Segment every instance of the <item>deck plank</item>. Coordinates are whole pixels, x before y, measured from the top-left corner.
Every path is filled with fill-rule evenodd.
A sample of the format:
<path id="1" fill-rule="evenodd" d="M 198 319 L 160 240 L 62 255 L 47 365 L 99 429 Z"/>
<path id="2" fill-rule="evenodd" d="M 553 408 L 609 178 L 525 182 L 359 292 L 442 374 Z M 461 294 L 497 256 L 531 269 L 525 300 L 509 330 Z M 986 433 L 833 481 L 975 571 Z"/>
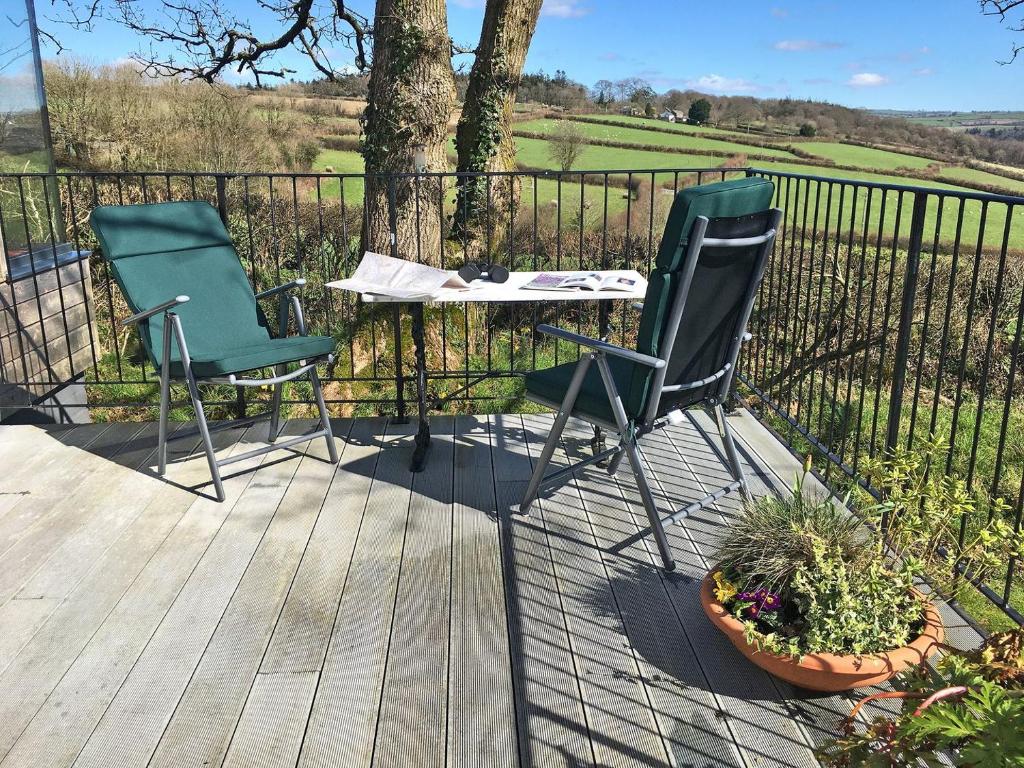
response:
<path id="1" fill-rule="evenodd" d="M 268 526 L 298 465 L 294 457 L 275 457 L 261 463 L 232 509 L 231 513 L 194 569 L 161 623 L 110 703 L 76 761 L 76 766 L 141 766 L 148 762 L 222 616 L 225 609 Z"/>
<path id="2" fill-rule="evenodd" d="M 498 415 L 491 418 L 491 440 L 498 513 L 502 516 L 506 598 L 509 617 L 509 633 L 521 757 L 523 766 L 572 765 L 591 765 L 595 759 L 551 554 L 548 536 L 539 510 L 529 517 L 518 515 L 518 509 L 532 472 L 529 451 L 523 438 L 524 428 L 520 415 Z"/>
<path id="3" fill-rule="evenodd" d="M 237 724 L 225 762 L 226 766 L 273 765 L 295 765 L 298 757 L 360 526 L 380 451 L 374 434 L 380 431 L 379 423 L 369 419 L 355 420 L 347 435 L 340 463 L 305 551 L 253 686 Z M 343 434 L 339 424 L 335 424 L 335 434 Z M 286 709 L 279 705 L 282 699 L 290 704 Z"/>
<path id="4" fill-rule="evenodd" d="M 147 425 L 131 424 L 118 424 L 104 431 L 103 435 L 113 438 L 111 442 L 81 456 L 91 470 L 91 475 L 83 486 L 70 495 L 61 494 L 62 498 L 45 520 L 41 520 L 0 555 L 0 604 L 9 600 L 42 565 L 49 558 L 70 540 L 95 524 L 95 515 L 110 506 L 112 489 L 122 486 L 130 492 L 137 478 L 131 469 L 113 466 L 109 462 Z M 61 472 L 54 472 L 51 488 L 62 489 L 62 472 L 67 470 L 69 462 L 59 461 L 58 465 Z M 37 484 L 50 485 L 50 473 L 44 473 L 36 480 Z M 142 466 L 148 453 L 137 457 L 137 466 Z M 52 496 L 46 495 L 43 503 L 52 505 L 54 500 Z"/>
<path id="5" fill-rule="evenodd" d="M 560 587 L 573 655 L 576 660 L 587 719 L 590 728 L 597 764 L 616 766 L 660 766 L 668 764 L 669 756 L 650 702 L 649 692 L 634 655 L 591 529 L 582 511 L 582 503 L 575 481 L 571 480 L 541 495 L 535 514 L 540 515 L 549 534 L 554 568 Z M 550 429 L 550 417 L 524 416 L 524 437 L 532 457 L 538 455 Z M 564 454 L 557 450 L 549 471 L 566 466 Z"/>
<path id="6" fill-rule="evenodd" d="M 793 720 L 793 711 L 786 702 L 785 693 L 773 678 L 747 661 L 708 621 L 700 607 L 698 594 L 701 581 L 712 564 L 718 539 L 728 521 L 728 512 L 736 510 L 740 500 L 737 493 L 665 529 L 675 550 L 680 554 L 670 594 L 681 620 L 686 624 L 695 647 L 700 649 L 698 659 L 720 702 L 730 728 L 748 762 L 766 766 L 816 766 L 804 733 Z M 724 485 L 730 476 L 718 456 L 694 429 L 672 429 L 656 431 L 643 439 L 644 454 L 662 493 L 678 507 Z M 748 478 L 755 494 L 766 491 L 752 472 Z M 622 472 L 623 486 L 631 483 Z M 635 515 L 643 514 L 634 505 Z"/>
<path id="7" fill-rule="evenodd" d="M 431 419 L 432 442 L 427 466 L 412 478 L 412 494 L 384 681 L 373 759 L 373 766 L 394 767 L 414 765 L 424 768 L 444 768 L 446 760 L 445 730 L 446 726 L 449 655 L 448 642 L 452 571 L 454 420 L 451 416 Z"/>
<path id="8" fill-rule="evenodd" d="M 297 446 L 303 453 L 282 499 L 175 710 L 148 765 L 153 768 L 218 765 L 222 762 L 241 712 L 263 658 L 297 568 L 335 474 L 335 466 L 330 463 L 324 439 Z M 301 433 L 315 430 L 319 423 L 288 421 L 287 427 Z M 350 425 L 346 424 L 341 436 L 345 436 Z"/>
<path id="9" fill-rule="evenodd" d="M 454 511 L 452 547 L 451 630 L 449 641 L 450 667 L 448 689 L 448 766 L 479 768 L 518 765 L 518 747 L 501 552 L 491 456 L 490 428 L 486 417 L 459 416 L 456 420 Z"/>
<path id="10" fill-rule="evenodd" d="M 657 556 L 633 536 L 641 529 L 637 519 L 645 519 L 636 488 L 630 484 L 620 485 L 602 469 L 592 466 L 574 473 L 584 509 L 597 541 L 623 624 L 646 682 L 664 738 L 676 765 L 703 766 L 743 766 L 734 736 L 723 721 L 722 707 L 699 663 L 694 646 L 668 594 L 678 576 L 665 573 Z M 574 462 L 591 455 L 589 443 L 593 433 L 589 426 L 573 421 L 565 431 L 563 445 Z M 632 479 L 627 463 L 620 477 Z M 633 505 L 634 515 L 626 510 Z"/>
<path id="11" fill-rule="evenodd" d="M 185 462 L 169 464 L 167 492 L 151 504 L 146 514 L 154 528 L 160 529 L 167 520 L 178 520 L 139 573 L 120 596 L 114 589 L 117 580 L 105 581 L 103 569 L 96 570 L 93 584 L 83 582 L 42 629 L 17 664 L 22 673 L 12 681 L 21 688 L 12 705 L 19 705 L 33 718 L 2 764 L 50 766 L 71 765 L 146 644 L 252 476 L 242 474 L 225 480 L 227 500 L 223 505 L 185 489 L 209 477 L 205 457 L 199 456 Z M 245 428 L 215 433 L 215 445 L 227 451 L 233 450 Z M 172 443 L 172 456 L 190 449 L 186 442 Z M 111 610 L 108 595 L 117 599 Z M 11 715 L 4 709 L 5 723 Z"/>
<path id="12" fill-rule="evenodd" d="M 373 469 L 368 461 L 364 466 L 374 473 L 356 545 L 308 722 L 306 735 L 299 758 L 299 766 L 369 766 L 371 762 L 411 494 L 412 479 L 408 467 L 412 446 L 412 425 L 377 422 L 379 428 L 372 439 L 379 447 L 379 457 Z"/>

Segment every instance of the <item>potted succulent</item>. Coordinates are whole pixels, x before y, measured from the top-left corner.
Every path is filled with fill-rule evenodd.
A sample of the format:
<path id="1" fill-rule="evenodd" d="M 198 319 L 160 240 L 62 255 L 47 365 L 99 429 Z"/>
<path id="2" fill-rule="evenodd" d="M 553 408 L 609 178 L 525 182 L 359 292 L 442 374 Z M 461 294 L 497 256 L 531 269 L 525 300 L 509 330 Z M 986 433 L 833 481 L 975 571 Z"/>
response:
<path id="1" fill-rule="evenodd" d="M 718 553 L 718 564 L 703 581 L 700 600 L 709 618 L 752 662 L 795 685 L 817 691 L 838 691 L 878 684 L 909 668 L 923 664 L 939 647 L 944 635 L 938 611 L 916 585 L 926 582 L 951 595 L 965 579 L 948 579 L 953 561 L 960 571 L 979 577 L 1022 549 L 1019 537 L 1005 521 L 998 502 L 990 518 L 976 514 L 964 484 L 948 474 L 930 471 L 944 454 L 941 442 L 929 442 L 913 453 L 902 450 L 866 465 L 874 486 L 884 492 L 881 502 L 859 491 L 859 517 L 849 511 L 850 496 L 842 505 L 804 489 L 810 459 L 790 494 L 768 496 L 748 504 L 725 532 Z M 969 520 L 982 520 L 971 525 L 962 545 L 957 545 L 961 515 L 966 512 Z M 883 522 L 887 536 L 879 535 Z"/>
<path id="2" fill-rule="evenodd" d="M 930 766 L 948 765 L 995 768 L 1024 765 L 1024 628 L 990 635 L 978 649 L 966 652 L 947 647 L 935 670 L 923 665 L 902 676 L 900 690 L 873 694 L 860 701 L 845 722 L 842 735 L 822 748 L 820 756 L 824 764 L 833 768 L 872 766 L 879 768 L 924 764 Z M 904 705 L 898 714 L 880 714 L 860 729 L 856 725 L 858 713 L 869 703 L 880 698 L 901 699 Z"/>

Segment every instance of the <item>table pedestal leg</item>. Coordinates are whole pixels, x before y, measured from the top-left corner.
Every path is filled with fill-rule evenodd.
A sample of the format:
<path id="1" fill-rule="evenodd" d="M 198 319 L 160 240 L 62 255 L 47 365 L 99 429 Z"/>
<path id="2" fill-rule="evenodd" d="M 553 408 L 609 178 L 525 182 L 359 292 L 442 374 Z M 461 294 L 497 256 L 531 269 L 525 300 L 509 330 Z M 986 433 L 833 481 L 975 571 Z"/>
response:
<path id="1" fill-rule="evenodd" d="M 425 352 L 423 303 L 413 303 L 411 307 L 412 321 L 412 333 L 415 349 L 415 363 L 418 417 L 418 427 L 415 439 L 415 447 L 410 470 L 417 473 L 423 469 L 430 440 L 429 416 L 427 402 L 427 374 Z"/>

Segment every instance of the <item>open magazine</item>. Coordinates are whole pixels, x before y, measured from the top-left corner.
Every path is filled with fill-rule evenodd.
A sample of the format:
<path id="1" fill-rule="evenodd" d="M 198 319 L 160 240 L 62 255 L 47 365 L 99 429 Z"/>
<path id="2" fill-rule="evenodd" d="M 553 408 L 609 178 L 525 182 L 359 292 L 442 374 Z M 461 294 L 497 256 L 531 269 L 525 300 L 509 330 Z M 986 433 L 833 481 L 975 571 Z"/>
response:
<path id="1" fill-rule="evenodd" d="M 451 272 L 424 265 L 371 252 L 366 252 L 351 277 L 326 284 L 332 288 L 340 288 L 362 293 L 406 299 L 431 299 L 442 289 L 469 290 L 475 287 L 458 276 L 457 272 Z"/>
<path id="2" fill-rule="evenodd" d="M 632 291 L 636 286 L 636 279 L 620 275 L 603 275 L 593 272 L 578 272 L 566 275 L 543 273 L 539 274 L 529 282 L 523 285 L 521 289 L 530 290 L 571 291 Z"/>

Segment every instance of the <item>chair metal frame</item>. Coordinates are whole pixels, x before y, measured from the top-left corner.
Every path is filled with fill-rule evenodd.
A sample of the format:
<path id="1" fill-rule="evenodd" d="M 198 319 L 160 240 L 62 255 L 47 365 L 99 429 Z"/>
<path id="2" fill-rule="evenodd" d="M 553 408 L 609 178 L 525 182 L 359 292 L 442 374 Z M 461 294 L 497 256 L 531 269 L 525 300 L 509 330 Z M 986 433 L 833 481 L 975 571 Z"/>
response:
<path id="1" fill-rule="evenodd" d="M 218 502 L 223 502 L 226 498 L 220 471 L 221 467 L 321 437 L 325 438 L 331 463 L 336 465 L 339 460 L 328 413 L 316 367 L 319 362 L 333 362 L 333 354 L 298 361 L 299 367 L 290 373 L 286 371 L 287 364 L 276 365 L 273 377 L 262 379 L 242 378 L 233 373 L 226 377 L 200 378 L 195 375 L 180 318 L 174 308 L 191 300 L 185 294 L 174 298 L 131 316 L 121 323 L 125 326 L 135 326 L 159 314 L 164 313 L 160 374 L 160 407 L 158 441 L 158 475 L 166 474 L 168 440 L 193 436 L 198 432 L 202 440 Z M 207 422 L 198 384 L 215 384 L 242 387 L 273 386 L 268 441 L 271 445 L 217 460 L 213 445 L 210 427 Z M 306 374 L 310 381 L 319 412 L 320 430 L 279 441 L 278 436 L 283 385 Z M 185 382 L 196 416 L 198 429 L 168 437 L 168 419 L 170 400 L 172 335 L 178 346 L 185 377 L 172 380 Z M 305 285 L 306 279 L 297 279 L 254 295 L 257 300 L 280 295 L 278 315 L 279 335 L 286 337 L 290 315 L 294 315 L 297 330 L 300 336 L 308 335 L 299 298 L 290 292 Z"/>
<path id="2" fill-rule="evenodd" d="M 743 238 L 711 238 L 705 236 L 710 220 L 703 216 L 697 217 L 692 227 L 679 286 L 675 294 L 661 350 L 662 357 L 654 357 L 545 324 L 537 326 L 537 332 L 580 345 L 588 350 L 579 360 L 563 400 L 559 403 L 527 393 L 528 399 L 558 411 L 520 506 L 520 513 L 527 514 L 540 491 L 586 466 L 606 461 L 608 475 L 615 475 L 624 456 L 628 459 L 666 571 L 673 571 L 675 566 L 664 526 L 681 520 L 738 489 L 745 500 L 749 498 L 749 491 L 733 436 L 722 407 L 729 393 L 742 345 L 751 338 L 746 328 L 782 215 L 781 209 L 771 209 L 767 230 L 761 235 Z M 727 466 L 733 478 L 732 482 L 666 516 L 659 514 L 644 465 L 646 461 L 639 445 L 640 437 L 668 424 L 672 417 L 662 418 L 660 407 L 662 396 L 700 388 L 717 383 L 714 393 L 687 407 L 705 406 L 716 422 L 725 450 Z M 701 250 L 760 246 L 752 278 L 747 288 L 736 333 L 728 350 L 724 365 L 712 375 L 697 381 L 665 386 L 667 370 Z M 552 458 L 568 420 L 573 415 L 595 427 L 617 433 L 620 437 L 617 445 L 548 475 L 544 474 Z M 611 372 L 609 357 L 616 357 L 651 368 L 654 372 L 652 391 L 640 424 L 629 418 Z M 614 417 L 614 423 L 582 413 L 572 412 L 591 363 L 597 365 Z"/>

